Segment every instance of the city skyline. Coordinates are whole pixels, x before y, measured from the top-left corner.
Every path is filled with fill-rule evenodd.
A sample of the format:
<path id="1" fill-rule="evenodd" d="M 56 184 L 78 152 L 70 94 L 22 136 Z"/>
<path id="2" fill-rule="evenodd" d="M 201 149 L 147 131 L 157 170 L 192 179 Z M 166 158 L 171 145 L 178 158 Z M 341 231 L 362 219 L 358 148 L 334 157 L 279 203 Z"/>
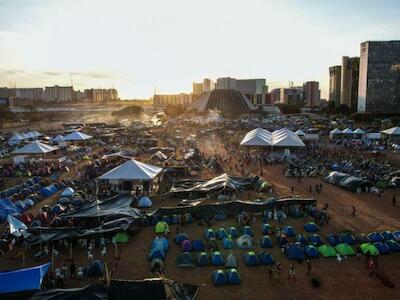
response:
<path id="1" fill-rule="evenodd" d="M 237 1 L 203 1 L 200 6 L 194 2 L 172 1 L 96 1 L 92 0 L 76 1 L 70 0 L 52 1 L 46 0 L 28 1 L 0 1 L 0 11 L 5 12 L 0 21 L 0 86 L 31 87 L 53 85 L 71 85 L 80 90 L 91 87 L 115 87 L 123 98 L 147 98 L 154 94 L 155 87 L 159 93 L 190 92 L 192 83 L 207 78 L 215 80 L 219 77 L 250 78 L 265 78 L 270 89 L 288 86 L 291 80 L 298 86 L 307 81 L 320 81 L 321 98 L 329 99 L 329 67 L 340 64 L 341 56 L 360 56 L 360 43 L 371 40 L 391 40 L 400 39 L 400 20 L 396 17 L 400 11 L 400 4 L 396 1 L 351 1 L 336 1 L 332 3 L 320 3 L 316 1 L 289 1 L 285 2 L 253 0 L 245 3 Z"/>

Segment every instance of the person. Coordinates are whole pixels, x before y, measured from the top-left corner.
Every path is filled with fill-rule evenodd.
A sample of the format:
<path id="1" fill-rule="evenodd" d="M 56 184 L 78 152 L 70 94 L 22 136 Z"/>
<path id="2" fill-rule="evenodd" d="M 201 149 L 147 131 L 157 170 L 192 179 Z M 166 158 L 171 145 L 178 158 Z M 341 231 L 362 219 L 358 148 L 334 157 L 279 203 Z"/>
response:
<path id="1" fill-rule="evenodd" d="M 307 276 L 309 276 L 311 271 L 312 265 L 311 266 L 311 261 L 309 260 L 305 261 L 307 262 Z"/>
<path id="2" fill-rule="evenodd" d="M 342 258 L 340 254 L 338 253 L 337 252 L 336 258 L 336 262 L 340 264 L 341 264 Z"/>
<path id="3" fill-rule="evenodd" d="M 295 274 L 294 264 L 290 264 L 289 269 L 289 277 L 287 278 L 292 279 L 296 279 Z"/>
<path id="4" fill-rule="evenodd" d="M 392 201 L 392 205 L 395 206 L 396 206 L 396 198 L 395 194 L 393 194 Z"/>
<path id="5" fill-rule="evenodd" d="M 374 263 L 372 259 L 369 259 L 368 261 L 368 265 L 369 275 L 372 276 L 373 271 L 374 267 Z"/>
<path id="6" fill-rule="evenodd" d="M 169 235 L 170 230 L 168 224 L 165 223 L 164 226 L 164 236 L 168 237 Z"/>
<path id="7" fill-rule="evenodd" d="M 294 191 L 294 186 L 292 184 L 291 188 L 291 192 L 293 195 Z"/>
<path id="8" fill-rule="evenodd" d="M 355 218 L 356 214 L 356 207 L 354 206 L 352 206 L 352 216 L 354 216 Z"/>

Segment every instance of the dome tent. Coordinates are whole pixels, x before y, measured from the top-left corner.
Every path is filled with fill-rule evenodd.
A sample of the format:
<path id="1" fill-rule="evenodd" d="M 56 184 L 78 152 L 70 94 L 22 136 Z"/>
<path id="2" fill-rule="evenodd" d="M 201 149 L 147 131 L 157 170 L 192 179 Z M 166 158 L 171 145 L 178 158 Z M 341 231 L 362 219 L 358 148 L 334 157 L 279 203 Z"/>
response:
<path id="1" fill-rule="evenodd" d="M 260 264 L 260 262 L 257 256 L 254 251 L 249 251 L 244 254 L 244 260 L 246 265 L 250 267 L 257 266 L 261 265 Z"/>
<path id="2" fill-rule="evenodd" d="M 319 254 L 320 253 L 324 258 L 331 257 L 336 257 L 337 253 L 335 249 L 331 246 L 325 244 L 318 247 Z"/>
<path id="3" fill-rule="evenodd" d="M 382 231 L 382 236 L 383 236 L 385 240 L 394 240 L 395 238 L 395 237 L 392 232 L 388 231 L 384 231 L 383 233 Z"/>
<path id="4" fill-rule="evenodd" d="M 366 255 L 372 255 L 374 256 L 379 255 L 379 252 L 377 248 L 373 244 L 369 243 L 364 243 L 360 245 L 360 248 L 363 254 Z"/>
<path id="5" fill-rule="evenodd" d="M 262 265 L 273 265 L 275 262 L 272 255 L 267 253 L 268 252 L 262 251 L 264 252 L 261 252 L 257 255 L 259 260 Z"/>
<path id="6" fill-rule="evenodd" d="M 384 241 L 384 237 L 378 232 L 373 232 L 369 234 L 368 233 L 368 238 L 369 238 L 371 242 L 380 242 Z"/>
<path id="7" fill-rule="evenodd" d="M 330 233 L 330 234 L 327 235 L 327 239 L 328 243 L 332 246 L 336 246 L 341 243 L 342 243 L 342 241 L 338 235 Z"/>
<path id="8" fill-rule="evenodd" d="M 192 255 L 188 252 L 183 252 L 177 257 L 176 262 L 175 261 L 177 267 L 192 267 L 196 266 L 194 264 Z"/>
<path id="9" fill-rule="evenodd" d="M 260 246 L 263 248 L 271 248 L 273 247 L 271 238 L 269 236 L 265 235 L 261 238 L 260 242 Z"/>
<path id="10" fill-rule="evenodd" d="M 226 237 L 225 239 L 224 237 L 222 244 L 223 244 L 223 248 L 226 249 L 233 249 L 234 247 L 234 243 L 232 239 Z"/>
<path id="11" fill-rule="evenodd" d="M 213 252 L 211 256 L 211 264 L 215 266 L 220 266 L 224 265 L 224 260 L 220 252 L 216 251 L 217 252 Z"/>
<path id="12" fill-rule="evenodd" d="M 222 240 L 228 236 L 228 235 L 225 229 L 224 228 L 220 228 L 216 231 L 216 235 L 218 239 Z"/>
<path id="13" fill-rule="evenodd" d="M 254 235 L 252 230 L 250 226 L 245 226 L 243 230 L 243 234 L 246 235 L 252 236 L 253 237 Z"/>
<path id="14" fill-rule="evenodd" d="M 165 232 L 165 230 L 169 229 L 169 225 L 164 221 L 161 221 L 157 222 L 157 223 L 155 227 L 155 233 L 160 234 Z"/>
<path id="15" fill-rule="evenodd" d="M 354 245 L 356 243 L 355 239 L 351 233 L 343 233 L 339 235 L 340 239 L 344 242 L 350 245 Z"/>
<path id="16" fill-rule="evenodd" d="M 239 249 L 249 249 L 253 248 L 253 240 L 251 236 L 247 235 L 242 235 L 236 240 L 236 244 Z"/>
<path id="17" fill-rule="evenodd" d="M 391 250 L 389 246 L 385 243 L 380 242 L 376 242 L 375 244 L 374 242 L 374 246 L 378 249 L 380 255 L 381 254 L 387 254 L 391 253 Z"/>
<path id="18" fill-rule="evenodd" d="M 62 193 L 61 192 L 61 197 L 70 197 L 74 196 L 75 192 L 73 188 L 69 187 L 67 187 L 67 189 L 66 187 Z"/>
<path id="19" fill-rule="evenodd" d="M 208 266 L 210 264 L 208 256 L 206 252 L 201 252 L 198 257 L 197 264 L 199 266 Z"/>
<path id="20" fill-rule="evenodd" d="M 189 240 L 189 237 L 184 233 L 178 233 L 175 237 L 175 244 L 180 245 L 181 245 L 184 240 Z"/>
<path id="21" fill-rule="evenodd" d="M 206 229 L 205 232 L 205 237 L 208 239 L 215 238 L 215 234 L 213 230 L 214 229 Z"/>
<path id="22" fill-rule="evenodd" d="M 181 244 L 182 250 L 184 252 L 191 252 L 192 250 L 192 242 L 191 244 L 190 240 L 183 240 Z"/>
<path id="23" fill-rule="evenodd" d="M 304 251 L 307 257 L 310 258 L 318 258 L 319 256 L 318 251 L 316 247 L 312 245 L 306 245 L 304 249 Z"/>
<path id="24" fill-rule="evenodd" d="M 225 274 L 223 270 L 217 270 L 213 272 L 212 277 L 213 282 L 215 286 L 227 285 L 227 279 Z"/>
<path id="25" fill-rule="evenodd" d="M 344 256 L 351 256 L 355 255 L 355 252 L 351 246 L 350 246 L 346 243 L 341 243 L 335 246 L 335 250 L 340 254 Z"/>
<path id="26" fill-rule="evenodd" d="M 232 238 L 238 238 L 240 236 L 239 232 L 236 227 L 233 226 L 228 229 L 228 233 L 231 237 Z"/>
<path id="27" fill-rule="evenodd" d="M 389 240 L 384 243 L 389 246 L 390 250 L 393 252 L 400 252 L 400 246 L 398 242 L 394 240 Z"/>
<path id="28" fill-rule="evenodd" d="M 241 279 L 239 274 L 238 273 L 236 269 L 229 269 L 226 271 L 226 275 L 229 284 L 239 284 L 241 283 Z"/>
<path id="29" fill-rule="evenodd" d="M 233 253 L 231 253 L 227 256 L 226 260 L 226 264 L 224 265 L 228 268 L 237 268 L 238 264 L 237 266 L 237 260 Z"/>
<path id="30" fill-rule="evenodd" d="M 314 233 L 319 231 L 319 229 L 317 225 L 313 222 L 309 222 L 305 224 L 304 227 L 305 232 L 310 233 Z"/>
<path id="31" fill-rule="evenodd" d="M 270 227 L 270 225 L 268 224 L 263 224 L 262 227 L 262 234 L 265 235 L 269 235 Z"/>
<path id="32" fill-rule="evenodd" d="M 288 237 L 295 237 L 296 233 L 292 226 L 285 226 L 283 229 L 283 233 Z"/>
<path id="33" fill-rule="evenodd" d="M 199 239 L 192 241 L 192 247 L 193 251 L 204 251 L 205 249 L 205 245 L 203 241 Z"/>
<path id="34" fill-rule="evenodd" d="M 323 244 L 323 242 L 320 236 L 316 234 L 311 234 L 313 235 L 308 236 L 308 240 L 309 244 L 316 245 L 314 246 L 319 246 Z"/>
<path id="35" fill-rule="evenodd" d="M 143 196 L 139 199 L 138 204 L 138 208 L 150 208 L 152 206 L 152 202 L 150 198 Z"/>
<path id="36" fill-rule="evenodd" d="M 287 256 L 290 260 L 295 260 L 300 261 L 304 260 L 305 256 L 303 251 L 299 244 L 290 244 L 285 250 L 285 252 Z"/>

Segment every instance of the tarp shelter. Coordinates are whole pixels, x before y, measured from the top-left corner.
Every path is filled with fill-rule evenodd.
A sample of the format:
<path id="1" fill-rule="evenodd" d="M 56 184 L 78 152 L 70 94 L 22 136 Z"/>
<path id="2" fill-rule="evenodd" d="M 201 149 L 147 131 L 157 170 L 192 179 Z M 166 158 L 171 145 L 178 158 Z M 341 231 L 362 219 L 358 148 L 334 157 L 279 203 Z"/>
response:
<path id="1" fill-rule="evenodd" d="M 39 266 L 0 273 L 0 294 L 13 293 L 17 293 L 21 292 L 30 291 L 40 290 L 41 284 L 43 279 L 49 268 L 51 264 L 47 263 Z"/>
<path id="2" fill-rule="evenodd" d="M 364 132 L 362 129 L 358 128 L 357 129 L 353 131 L 353 137 L 356 138 L 363 138 L 365 134 L 365 130 Z"/>
<path id="3" fill-rule="evenodd" d="M 337 252 L 343 256 L 351 256 L 355 255 L 355 252 L 351 246 L 350 246 L 346 243 L 340 243 L 334 247 Z"/>
<path id="4" fill-rule="evenodd" d="M 89 135 L 79 131 L 74 131 L 68 134 L 69 135 L 64 136 L 64 141 L 84 141 L 92 138 L 93 137 Z"/>
<path id="5" fill-rule="evenodd" d="M 400 136 L 400 127 L 396 126 L 397 127 L 393 127 L 382 131 L 380 132 L 391 137 L 393 137 Z"/>
<path id="6" fill-rule="evenodd" d="M 226 274 L 228 281 L 229 284 L 239 284 L 241 283 L 241 279 L 239 274 L 236 269 L 228 269 L 226 272 Z"/>
<path id="7" fill-rule="evenodd" d="M 305 147 L 304 142 L 293 132 L 285 128 L 280 129 L 273 132 L 272 133 L 265 129 L 261 128 L 256 128 L 247 133 L 239 145 L 244 146 L 251 146 L 274 147 Z"/>
<path id="8" fill-rule="evenodd" d="M 337 253 L 335 249 L 331 246 L 325 244 L 318 247 L 318 250 L 321 255 L 322 256 L 326 258 L 329 257 L 336 257 Z"/>
<path id="9" fill-rule="evenodd" d="M 58 135 L 54 137 L 51 141 L 54 143 L 59 143 L 64 141 L 64 136 L 62 135 Z"/>
<path id="10" fill-rule="evenodd" d="M 39 141 L 34 141 L 12 152 L 12 154 L 44 154 L 59 150 L 59 148 L 57 147 L 46 144 Z"/>
<path id="11" fill-rule="evenodd" d="M 353 132 L 350 128 L 347 128 L 343 130 L 342 133 L 342 134 L 346 135 L 350 135 L 354 133 Z"/>
<path id="12" fill-rule="evenodd" d="M 13 236 L 20 237 L 23 233 L 23 232 L 27 230 L 27 226 L 22 222 L 14 217 L 10 215 L 8 215 L 7 218 L 9 225 L 10 234 L 15 235 Z"/>
<path id="13" fill-rule="evenodd" d="M 68 188 L 65 188 L 63 192 L 61 194 L 62 197 L 72 197 L 75 193 L 74 189 L 70 187 L 66 187 Z"/>

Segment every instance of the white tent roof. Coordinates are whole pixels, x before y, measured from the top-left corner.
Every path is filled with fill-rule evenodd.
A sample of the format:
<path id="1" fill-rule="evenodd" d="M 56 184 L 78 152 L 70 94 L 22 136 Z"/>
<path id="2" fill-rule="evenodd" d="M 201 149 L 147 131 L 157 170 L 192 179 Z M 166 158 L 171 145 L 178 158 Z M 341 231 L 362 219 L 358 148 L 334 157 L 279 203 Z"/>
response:
<path id="1" fill-rule="evenodd" d="M 9 140 L 10 141 L 20 141 L 24 139 L 24 138 L 21 134 L 17 133 L 16 134 L 12 136 Z"/>
<path id="2" fill-rule="evenodd" d="M 86 134 L 79 131 L 74 131 L 64 137 L 64 141 L 82 141 L 87 140 L 92 138 L 92 136 Z"/>
<path id="3" fill-rule="evenodd" d="M 59 142 L 64 141 L 64 136 L 62 135 L 58 135 L 56 136 L 51 140 L 54 142 Z"/>
<path id="4" fill-rule="evenodd" d="M 140 162 L 133 159 L 131 159 L 118 166 L 99 177 L 98 179 L 105 180 L 151 180 L 155 178 L 157 174 L 161 172 L 162 169 L 158 167 Z"/>
<path id="5" fill-rule="evenodd" d="M 291 131 L 285 128 L 280 129 L 273 132 L 272 133 L 267 130 L 261 128 L 257 128 L 249 132 L 248 132 L 240 144 L 240 145 L 245 146 L 264 146 L 287 147 L 304 147 L 305 145 L 301 139 L 297 135 Z"/>
<path id="6" fill-rule="evenodd" d="M 365 133 L 362 129 L 358 128 L 356 130 L 355 129 L 353 133 L 356 134 L 365 134 Z"/>
<path id="7" fill-rule="evenodd" d="M 400 127 L 396 127 L 398 126 L 394 127 L 393 127 L 389 129 L 381 131 L 381 133 L 387 134 L 390 135 L 400 135 Z"/>
<path id="8" fill-rule="evenodd" d="M 343 130 L 342 133 L 345 134 L 351 134 L 354 132 L 349 128 L 347 128 Z"/>
<path id="9" fill-rule="evenodd" d="M 298 135 L 305 135 L 305 133 L 300 129 L 296 131 L 295 134 Z"/>
<path id="10" fill-rule="evenodd" d="M 60 148 L 45 144 L 38 141 L 34 141 L 12 152 L 14 154 L 43 154 L 47 153 L 52 152 L 59 149 Z"/>
<path id="11" fill-rule="evenodd" d="M 343 132 L 339 129 L 337 128 L 333 129 L 331 132 L 330 130 L 330 134 L 339 134 Z"/>

